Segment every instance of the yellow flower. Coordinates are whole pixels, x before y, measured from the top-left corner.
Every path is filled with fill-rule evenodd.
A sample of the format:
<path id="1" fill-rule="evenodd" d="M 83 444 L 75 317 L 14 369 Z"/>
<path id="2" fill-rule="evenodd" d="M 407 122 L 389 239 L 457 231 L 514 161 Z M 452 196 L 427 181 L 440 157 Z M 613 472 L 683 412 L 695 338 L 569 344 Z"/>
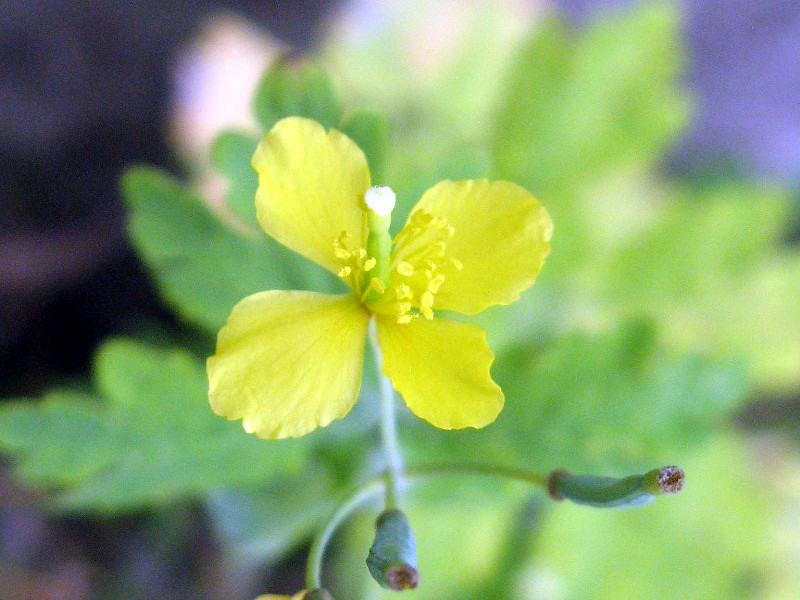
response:
<path id="1" fill-rule="evenodd" d="M 352 292 L 342 296 L 303 291 L 263 291 L 238 302 L 218 337 L 216 354 L 207 360 L 211 406 L 218 415 L 241 420 L 246 431 L 271 439 L 301 436 L 349 413 L 359 394 L 368 324 L 373 317 L 383 358 L 382 369 L 413 413 L 441 429 L 483 427 L 494 420 L 504 404 L 503 393 L 489 375 L 494 358 L 483 330 L 475 325 L 434 318 L 434 310 L 454 311 L 470 316 L 492 305 L 513 303 L 533 283 L 549 250 L 552 222 L 542 205 L 525 189 L 505 181 L 443 181 L 424 193 L 401 232 L 391 241 L 380 229 L 388 226 L 394 195 L 388 188 L 372 188 L 365 154 L 346 135 L 307 119 L 292 117 L 279 121 L 260 143 L 252 160 L 260 179 L 255 201 L 259 225 L 273 238 L 339 276 Z"/>

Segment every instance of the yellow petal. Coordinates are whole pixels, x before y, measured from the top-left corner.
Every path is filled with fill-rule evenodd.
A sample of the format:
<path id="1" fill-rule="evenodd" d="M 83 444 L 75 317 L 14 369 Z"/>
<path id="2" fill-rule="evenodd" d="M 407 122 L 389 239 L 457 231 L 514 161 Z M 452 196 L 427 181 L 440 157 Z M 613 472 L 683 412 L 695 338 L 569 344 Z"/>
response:
<path id="1" fill-rule="evenodd" d="M 353 296 L 332 296 L 308 292 L 286 291 L 268 291 L 249 296 L 235 306 L 226 324 L 219 333 L 216 354 L 207 360 L 207 369 L 210 385 L 209 398 L 212 409 L 219 415 L 232 419 L 242 419 L 244 430 L 266 439 L 298 437 L 347 414 L 357 399 L 361 382 L 365 340 L 369 316 Z"/>
<path id="2" fill-rule="evenodd" d="M 494 421 L 503 406 L 504 398 L 501 389 L 490 377 L 490 368 L 495 356 L 487 345 L 485 332 L 478 326 L 439 319 L 428 320 L 417 318 L 406 324 L 398 324 L 393 317 L 376 316 L 380 345 L 383 357 L 383 371 L 412 412 L 435 426 L 443 429 L 480 428 Z"/>
<path id="3" fill-rule="evenodd" d="M 434 309 L 452 310 L 464 314 L 475 314 L 494 304 L 508 304 L 517 300 L 521 292 L 533 284 L 550 249 L 549 242 L 552 232 L 552 222 L 546 210 L 532 195 L 520 186 L 504 181 L 469 180 L 456 182 L 443 181 L 426 192 L 413 211 L 422 209 L 437 217 L 444 218 L 453 229 L 453 235 L 446 242 L 445 258 L 437 272 L 444 274 L 444 280 L 435 296 Z M 413 244 L 413 237 L 405 237 L 396 250 L 394 260 L 402 259 L 407 247 Z"/>
<path id="4" fill-rule="evenodd" d="M 364 228 L 362 206 L 365 192 L 370 187 L 370 176 L 365 156 L 355 143 L 343 134 L 333 129 L 328 132 L 317 122 L 299 117 L 291 117 L 279 121 L 262 139 L 253 157 L 252 164 L 260 177 L 255 201 L 258 221 L 266 233 L 284 245 L 323 266 L 336 274 L 342 265 L 333 254 L 333 240 L 347 230 L 357 244 L 364 246 Z"/>

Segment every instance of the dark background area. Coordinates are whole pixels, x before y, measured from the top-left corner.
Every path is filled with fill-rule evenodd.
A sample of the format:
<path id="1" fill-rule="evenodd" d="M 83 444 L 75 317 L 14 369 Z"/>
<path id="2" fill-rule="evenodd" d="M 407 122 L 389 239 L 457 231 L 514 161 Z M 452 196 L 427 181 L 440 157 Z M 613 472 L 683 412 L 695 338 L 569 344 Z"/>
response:
<path id="1" fill-rule="evenodd" d="M 128 330 L 146 318 L 179 328 L 159 302 L 153 288 L 126 241 L 117 180 L 124 166 L 144 161 L 179 173 L 180 167 L 166 143 L 169 70 L 176 47 L 190 39 L 207 16 L 223 10 L 243 16 L 302 52 L 312 49 L 335 2 L 296 1 L 268 2 L 205 1 L 43 0 L 35 2 L 0 0 L 0 397 L 35 396 L 59 382 L 86 376 L 93 350 L 103 337 Z M 796 187 L 800 178 L 800 5 L 794 0 L 693 0 L 684 3 L 687 20 L 686 38 L 691 50 L 686 81 L 697 95 L 698 123 L 673 155 L 669 168 L 686 173 L 728 163 L 751 175 L 776 178 Z M 177 507 L 160 516 L 139 515 L 109 523 L 93 520 L 47 518 L 34 495 L 15 486 L 4 467 L 0 471 L 0 598 L 115 598 L 116 575 L 140 587 L 135 598 L 246 597 L 256 591 L 251 579 L 222 565 L 199 509 Z M 600 10 L 632 1 L 562 0 L 556 3 L 578 27 Z M 298 576 L 289 563 L 263 576 L 272 580 L 257 588 L 291 591 Z M 147 556 L 136 554 L 136 548 L 157 548 Z"/>
<path id="2" fill-rule="evenodd" d="M 120 171 L 131 162 L 146 162 L 175 171 L 179 168 L 166 144 L 169 71 L 176 49 L 194 35 L 206 17 L 224 10 L 243 16 L 292 46 L 307 51 L 312 45 L 332 2 L 194 2 L 65 1 L 19 2 L 4 0 L 0 5 L 0 304 L 0 396 L 37 394 L 57 379 L 85 373 L 93 348 L 101 338 L 124 329 L 143 315 L 165 319 L 151 287 L 124 239 L 124 211 L 117 191 Z"/>
<path id="3" fill-rule="evenodd" d="M 176 50 L 193 37 L 207 17 L 223 12 L 240 15 L 300 51 L 311 49 L 334 2 L 303 1 L 277 2 L 110 0 L 47 0 L 34 2 L 4 0 L 0 2 L 0 397 L 36 396 L 59 382 L 77 380 L 88 373 L 91 356 L 100 340 L 150 319 L 177 328 L 172 315 L 161 307 L 154 289 L 125 239 L 124 211 L 118 189 L 119 173 L 131 162 L 147 162 L 178 173 L 181 169 L 166 141 L 170 72 Z M 8 600 L 34 598 L 41 600 L 100 598 L 249 598 L 260 589 L 258 573 L 240 573 L 222 559 L 200 511 L 191 506 L 176 507 L 158 515 L 143 514 L 115 520 L 49 517 L 38 495 L 20 488 L 0 462 L 0 597 Z M 270 589 L 291 591 L 299 578 L 288 563 L 260 576 L 269 580 Z"/>

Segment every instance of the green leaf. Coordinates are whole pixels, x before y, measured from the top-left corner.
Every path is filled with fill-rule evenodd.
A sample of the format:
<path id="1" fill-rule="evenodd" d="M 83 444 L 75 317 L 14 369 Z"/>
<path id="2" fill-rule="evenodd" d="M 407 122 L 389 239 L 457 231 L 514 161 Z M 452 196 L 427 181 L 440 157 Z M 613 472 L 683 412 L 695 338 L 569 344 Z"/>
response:
<path id="1" fill-rule="evenodd" d="M 338 126 L 340 118 L 340 106 L 332 82 L 324 69 L 317 65 L 307 63 L 292 65 L 280 60 L 276 65 L 269 70 L 260 83 L 253 101 L 253 113 L 264 130 L 268 130 L 281 119 L 290 116 L 298 116 L 316 120 L 327 129 Z"/>
<path id="2" fill-rule="evenodd" d="M 710 353 L 735 355 L 747 359 L 756 380 L 763 387 L 788 388 L 800 378 L 800 255 L 783 243 L 791 208 L 786 192 L 768 186 L 726 181 L 701 190 L 675 190 L 673 203 L 661 211 L 657 218 L 645 223 L 602 256 L 593 270 L 600 298 L 609 313 L 646 312 L 660 321 L 671 345 L 678 348 L 698 348 Z"/>
<path id="3" fill-rule="evenodd" d="M 353 113 L 341 126 L 341 131 L 353 140 L 365 154 L 367 158 L 373 185 L 381 185 L 386 159 L 389 134 L 386 119 L 377 114 L 366 110 L 360 110 Z"/>
<path id="4" fill-rule="evenodd" d="M 285 248 L 259 231 L 240 231 L 225 222 L 197 195 L 166 174 L 151 168 L 140 167 L 127 170 L 122 183 L 123 193 L 129 209 L 129 233 L 137 249 L 152 273 L 165 299 L 189 320 L 210 332 L 216 333 L 225 322 L 233 306 L 249 294 L 271 289 L 309 289 L 319 291 L 339 289 L 334 277 L 322 268 Z"/>
<path id="5" fill-rule="evenodd" d="M 429 426 L 409 422 L 405 447 L 415 460 L 423 462 L 435 456 L 440 460 L 496 461 L 511 465 L 521 464 L 544 474 L 557 467 L 576 472 L 609 473 L 609 469 L 633 470 L 671 463 L 676 452 L 701 443 L 732 410 L 745 399 L 748 381 L 740 365 L 695 355 L 672 356 L 657 347 L 654 329 L 642 322 L 631 322 L 610 333 L 595 335 L 576 333 L 560 338 L 544 350 L 528 342 L 499 355 L 493 375 L 505 393 L 505 406 L 495 423 L 482 430 L 440 433 Z"/>
<path id="6" fill-rule="evenodd" d="M 257 174 L 251 166 L 251 160 L 259 140 L 246 133 L 229 130 L 221 133 L 214 141 L 211 148 L 211 159 L 229 184 L 226 194 L 227 206 L 238 216 L 246 222 L 257 225 L 255 206 L 255 195 L 258 184 Z"/>
<path id="7" fill-rule="evenodd" d="M 205 369 L 200 361 L 181 350 L 167 350 L 128 340 L 112 340 L 103 346 L 96 357 L 94 375 L 97 393 L 94 397 L 54 392 L 40 402 L 20 401 L 0 406 L 0 448 L 14 456 L 16 472 L 31 485 L 55 487 L 57 508 L 70 511 L 121 512 L 190 496 L 200 496 L 223 485 L 244 485 L 268 481 L 281 474 L 292 473 L 296 475 L 305 462 L 309 441 L 266 442 L 244 432 L 240 423 L 229 422 L 213 414 L 208 403 Z"/>
<path id="8" fill-rule="evenodd" d="M 572 189 L 619 164 L 652 165 L 680 132 L 688 117 L 688 100 L 678 86 L 679 69 L 683 53 L 678 39 L 679 15 L 675 5 L 647 3 L 627 14 L 600 21 L 578 39 L 573 39 L 565 24 L 556 20 L 545 23 L 523 46 L 513 64 L 506 93 L 498 114 L 494 150 L 499 173 L 548 196 L 550 191 Z"/>
<path id="9" fill-rule="evenodd" d="M 677 82 L 683 51 L 678 39 L 679 20 L 676 6 L 646 3 L 626 14 L 601 21 L 576 40 L 563 22 L 552 20 L 541 26 L 522 47 L 512 66 L 506 90 L 499 107 L 492 142 L 495 177 L 519 183 L 541 198 L 556 223 L 548 269 L 566 277 L 571 265 L 596 253 L 595 239 L 585 234 L 593 229 L 597 213 L 595 193 L 584 194 L 599 180 L 649 171 L 681 131 L 689 116 L 689 101 Z"/>

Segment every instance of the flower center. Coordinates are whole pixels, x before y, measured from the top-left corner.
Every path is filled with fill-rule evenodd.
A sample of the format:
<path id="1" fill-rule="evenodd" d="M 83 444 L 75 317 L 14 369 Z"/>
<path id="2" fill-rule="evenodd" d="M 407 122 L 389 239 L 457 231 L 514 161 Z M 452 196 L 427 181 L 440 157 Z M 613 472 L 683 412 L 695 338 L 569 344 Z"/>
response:
<path id="1" fill-rule="evenodd" d="M 364 300 L 368 292 L 375 291 L 381 294 L 385 291 L 385 286 L 380 279 L 371 277 L 365 291 L 365 283 L 366 275 L 376 267 L 377 261 L 375 257 L 369 257 L 366 248 L 354 245 L 352 235 L 345 231 L 340 234 L 332 243 L 334 255 L 342 265 L 336 275 L 343 280 Z"/>
<path id="2" fill-rule="evenodd" d="M 432 319 L 435 297 L 445 280 L 445 272 L 449 266 L 461 271 L 462 263 L 455 258 L 447 256 L 447 244 L 454 234 L 454 229 L 444 218 L 436 216 L 422 209 L 418 209 L 411 214 L 408 224 L 392 242 L 398 248 L 392 262 L 392 274 L 394 303 L 393 310 L 399 323 L 407 323 L 421 314 L 427 319 Z M 415 304 L 418 308 L 418 313 L 411 311 Z"/>
<path id="3" fill-rule="evenodd" d="M 388 232 L 395 196 L 389 188 L 370 188 L 365 195 L 364 223 L 361 239 L 366 238 L 366 247 L 357 245 L 349 232 L 342 232 L 333 242 L 333 253 L 341 264 L 337 275 L 346 282 L 372 311 L 395 316 L 398 323 L 404 324 L 421 315 L 432 320 L 435 297 L 445 280 L 446 271 L 451 268 L 461 271 L 461 261 L 447 255 L 447 246 L 455 231 L 446 219 L 434 215 L 423 209 L 414 210 L 403 230 L 392 240 Z M 396 251 L 390 257 L 392 246 Z"/>
<path id="4" fill-rule="evenodd" d="M 383 295 L 389 280 L 390 257 L 392 241 L 389 232 L 392 211 L 395 205 L 395 193 L 388 187 L 372 187 L 365 192 L 362 224 L 362 239 L 366 238 L 366 247 L 353 246 L 350 232 L 343 232 L 333 242 L 334 255 L 343 264 L 337 275 L 347 282 L 360 298 L 362 302 L 377 300 Z"/>

